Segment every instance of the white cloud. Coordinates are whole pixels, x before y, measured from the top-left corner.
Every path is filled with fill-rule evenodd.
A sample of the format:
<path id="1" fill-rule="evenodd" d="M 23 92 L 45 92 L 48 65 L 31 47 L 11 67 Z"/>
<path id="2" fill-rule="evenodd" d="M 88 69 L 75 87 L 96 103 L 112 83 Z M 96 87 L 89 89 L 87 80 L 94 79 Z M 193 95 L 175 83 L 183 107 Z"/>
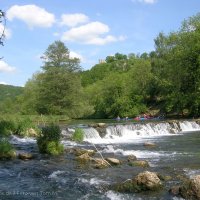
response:
<path id="1" fill-rule="evenodd" d="M 9 84 L 3 81 L 0 81 L 0 84 L 7 85 Z"/>
<path id="2" fill-rule="evenodd" d="M 3 72 L 7 72 L 8 73 L 13 72 L 17 69 L 16 68 L 9 65 L 5 62 L 2 60 L 0 60 L 0 73 Z"/>
<path id="3" fill-rule="evenodd" d="M 109 32 L 109 28 L 107 25 L 100 22 L 92 22 L 78 27 L 73 28 L 66 32 L 64 32 L 61 38 L 64 41 L 68 41 L 81 43 L 85 44 L 102 45 L 120 40 L 121 40 L 121 37 L 119 38 L 116 37 L 111 35 L 103 36 L 100 35 L 104 35 Z"/>
<path id="4" fill-rule="evenodd" d="M 65 25 L 71 27 L 77 26 L 78 24 L 87 23 L 89 21 L 89 17 L 83 14 L 79 13 L 74 13 L 76 14 L 64 14 L 61 16 L 61 20 L 60 25 L 63 25 L 61 26 Z"/>
<path id="5" fill-rule="evenodd" d="M 6 38 L 7 39 L 11 38 L 11 31 L 8 29 L 6 27 L 4 31 L 4 27 L 1 23 L 0 26 L 0 36 L 3 32 L 3 30 Z"/>
<path id="6" fill-rule="evenodd" d="M 55 21 L 55 16 L 52 14 L 46 11 L 46 10 L 35 5 L 23 5 L 25 6 L 13 5 L 7 12 L 7 19 L 11 21 L 16 18 L 17 19 L 24 21 L 30 28 L 37 27 L 51 27 Z"/>
<path id="7" fill-rule="evenodd" d="M 138 2 L 148 4 L 153 4 L 157 2 L 157 0 L 132 0 L 132 2 Z"/>
<path id="8" fill-rule="evenodd" d="M 81 62 L 84 62 L 85 59 L 84 58 L 82 55 L 73 51 L 70 51 L 70 58 L 79 58 Z"/>

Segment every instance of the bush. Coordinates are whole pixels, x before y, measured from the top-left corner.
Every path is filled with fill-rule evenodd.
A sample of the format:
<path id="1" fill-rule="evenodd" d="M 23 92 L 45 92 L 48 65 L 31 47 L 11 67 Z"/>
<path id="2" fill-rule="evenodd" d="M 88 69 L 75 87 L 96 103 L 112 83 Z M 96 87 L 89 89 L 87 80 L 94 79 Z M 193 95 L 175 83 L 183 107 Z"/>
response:
<path id="1" fill-rule="evenodd" d="M 16 128 L 14 134 L 25 137 L 26 136 L 33 136 L 29 130 L 32 129 L 37 130 L 36 132 L 38 132 L 38 130 L 36 129 L 38 129 L 31 120 L 30 118 L 25 118 L 23 119 L 19 119 L 15 120 L 15 126 Z"/>
<path id="2" fill-rule="evenodd" d="M 47 145 L 47 152 L 52 155 L 57 155 L 61 154 L 64 150 L 64 149 L 63 145 L 58 142 L 52 141 L 50 142 L 48 142 Z"/>
<path id="3" fill-rule="evenodd" d="M 79 142 L 82 142 L 84 138 L 84 133 L 82 129 L 78 128 L 76 128 L 74 134 L 72 136 L 72 140 Z"/>
<path id="4" fill-rule="evenodd" d="M 12 146 L 8 141 L 7 139 L 3 138 L 1 138 L 0 143 L 0 159 L 11 159 L 16 157 L 16 154 L 13 147 Z"/>
<path id="5" fill-rule="evenodd" d="M 38 130 L 38 129 L 29 118 L 19 118 L 21 119 L 8 118 L 8 120 L 2 119 L 0 122 L 0 135 L 1 137 L 8 136 L 12 134 L 14 134 L 25 137 L 26 136 L 31 136 L 36 135 L 32 133 L 34 128 L 36 134 L 37 134 Z M 30 131 L 31 129 L 32 131 Z"/>
<path id="6" fill-rule="evenodd" d="M 42 129 L 41 133 L 37 139 L 37 142 L 40 153 L 46 153 L 52 155 L 58 155 L 64 152 L 64 148 L 62 144 L 60 144 L 61 135 L 61 131 L 59 127 L 60 126 L 54 125 L 52 123 L 52 125 L 44 127 Z"/>
<path id="7" fill-rule="evenodd" d="M 1 122 L 0 120 L 0 136 L 3 137 L 11 135 L 15 130 L 16 129 L 15 124 L 13 121 L 2 120 Z"/>

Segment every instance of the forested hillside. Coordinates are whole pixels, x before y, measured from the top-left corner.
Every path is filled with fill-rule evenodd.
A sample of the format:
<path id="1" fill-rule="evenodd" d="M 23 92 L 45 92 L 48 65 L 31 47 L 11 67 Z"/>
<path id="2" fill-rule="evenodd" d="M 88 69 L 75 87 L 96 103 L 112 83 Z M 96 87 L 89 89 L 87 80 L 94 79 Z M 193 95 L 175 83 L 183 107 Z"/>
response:
<path id="1" fill-rule="evenodd" d="M 22 114 L 66 115 L 70 118 L 114 118 L 118 116 L 123 117 L 134 117 L 143 113 L 152 113 L 152 111 L 169 115 L 175 115 L 191 117 L 196 117 L 200 116 L 200 13 L 195 16 L 191 17 L 183 22 L 179 30 L 167 34 L 163 33 L 159 33 L 155 40 L 155 47 L 154 51 L 137 54 L 132 53 L 125 55 L 117 52 L 115 55 L 106 57 L 104 62 L 95 65 L 90 70 L 84 71 L 81 68 L 79 59 L 76 58 L 72 59 L 69 55 L 70 51 L 62 41 L 56 41 L 49 46 L 44 54 L 44 62 L 40 72 L 34 74 L 30 80 L 26 83 L 23 94 L 19 96 L 13 104 L 10 100 L 4 102 L 1 108 L 1 112 L 18 112 Z M 13 97 L 22 92 L 22 88 L 16 88 L 16 91 L 11 92 L 12 87 L 8 90 L 9 86 L 2 86 L 8 89 L 1 93 L 1 98 Z"/>
<path id="2" fill-rule="evenodd" d="M 12 99 L 13 99 L 17 96 L 22 94 L 23 92 L 23 87 L 14 86 L 8 85 L 0 84 L 0 102 L 1 102 L 9 98 Z"/>

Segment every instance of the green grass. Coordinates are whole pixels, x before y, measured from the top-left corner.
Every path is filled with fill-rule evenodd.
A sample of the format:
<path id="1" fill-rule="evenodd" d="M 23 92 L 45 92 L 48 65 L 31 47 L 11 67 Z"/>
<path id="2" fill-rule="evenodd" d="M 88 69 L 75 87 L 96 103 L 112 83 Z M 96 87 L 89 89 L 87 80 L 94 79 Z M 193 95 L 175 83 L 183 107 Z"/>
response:
<path id="1" fill-rule="evenodd" d="M 43 127 L 41 131 L 41 133 L 37 139 L 37 143 L 40 153 L 46 153 L 52 155 L 58 155 L 62 153 L 63 153 L 64 149 L 63 145 L 60 143 L 61 135 L 61 131 L 59 127 L 59 126 L 52 124 L 51 125 Z"/>
<path id="2" fill-rule="evenodd" d="M 82 142 L 84 138 L 84 131 L 81 129 L 80 128 L 76 128 L 74 134 L 72 136 L 72 140 L 73 140 L 77 142 Z"/>
<path id="3" fill-rule="evenodd" d="M 0 159 L 11 159 L 16 157 L 16 154 L 13 147 L 12 146 L 6 138 L 1 138 L 0 141 Z"/>

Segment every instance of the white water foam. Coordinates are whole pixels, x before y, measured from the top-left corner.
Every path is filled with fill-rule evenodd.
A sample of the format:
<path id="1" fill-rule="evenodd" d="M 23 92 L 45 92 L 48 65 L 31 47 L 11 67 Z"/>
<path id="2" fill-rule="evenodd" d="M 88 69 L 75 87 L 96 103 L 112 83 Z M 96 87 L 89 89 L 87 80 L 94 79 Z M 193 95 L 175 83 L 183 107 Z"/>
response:
<path id="1" fill-rule="evenodd" d="M 59 177 L 57 176 L 66 172 L 64 171 L 56 170 L 58 171 L 54 171 L 53 173 L 48 176 L 48 178 L 53 179 L 57 179 Z"/>
<path id="2" fill-rule="evenodd" d="M 36 139 L 34 138 L 27 137 L 23 138 L 20 138 L 14 135 L 12 135 L 10 142 L 13 144 L 28 143 L 36 143 Z"/>
<path id="3" fill-rule="evenodd" d="M 170 152 L 161 151 L 157 152 L 157 151 L 138 150 L 129 150 L 117 149 L 113 149 L 115 148 L 111 145 L 107 145 L 107 147 L 103 150 L 100 152 L 105 153 L 109 153 L 120 154 L 124 156 L 134 155 L 138 158 L 146 159 L 151 158 L 167 157 L 170 156 L 170 158 L 175 157 L 177 155 L 182 154 L 180 153 L 174 152 L 168 153 Z"/>
<path id="4" fill-rule="evenodd" d="M 179 123 L 180 125 L 181 131 L 185 132 L 190 131 L 196 131 L 200 130 L 200 125 L 195 122 L 185 121 Z"/>
<path id="5" fill-rule="evenodd" d="M 81 145 L 73 141 L 67 140 L 62 140 L 61 143 L 66 147 L 73 146 L 77 146 L 77 145 L 81 146 Z"/>
<path id="6" fill-rule="evenodd" d="M 195 176 L 200 174 L 200 169 L 193 170 L 185 168 L 186 169 L 183 169 L 185 173 L 189 178 L 193 178 Z"/>
<path id="7" fill-rule="evenodd" d="M 88 179 L 83 178 L 79 178 L 78 180 L 83 183 L 89 183 L 91 185 L 98 185 L 107 183 L 109 183 L 105 181 L 97 178 L 92 178 L 88 180 Z"/>
<path id="8" fill-rule="evenodd" d="M 118 193 L 115 192 L 110 190 L 111 191 L 107 191 L 106 193 L 106 197 L 110 199 L 111 200 L 127 200 L 126 196 L 122 194 Z"/>
<path id="9" fill-rule="evenodd" d="M 97 139 L 101 139 L 101 138 L 97 130 L 91 127 L 87 128 L 85 128 L 83 129 L 84 133 L 84 140 L 86 141 L 91 138 L 99 140 Z"/>
<path id="10" fill-rule="evenodd" d="M 173 200 L 186 200 L 180 197 L 173 197 Z"/>
<path id="11" fill-rule="evenodd" d="M 84 141 L 85 141 L 96 144 L 128 143 L 134 143 L 139 141 L 140 139 L 149 138 L 160 136 L 168 136 L 180 133 L 180 131 L 194 131 L 200 130 L 200 125 L 199 125 L 195 122 L 183 121 L 178 124 L 174 122 L 170 123 L 164 122 L 158 123 L 136 124 L 123 125 L 109 126 L 106 129 L 106 134 L 102 139 L 96 129 L 92 128 L 88 128 L 84 129 L 85 136 Z"/>

